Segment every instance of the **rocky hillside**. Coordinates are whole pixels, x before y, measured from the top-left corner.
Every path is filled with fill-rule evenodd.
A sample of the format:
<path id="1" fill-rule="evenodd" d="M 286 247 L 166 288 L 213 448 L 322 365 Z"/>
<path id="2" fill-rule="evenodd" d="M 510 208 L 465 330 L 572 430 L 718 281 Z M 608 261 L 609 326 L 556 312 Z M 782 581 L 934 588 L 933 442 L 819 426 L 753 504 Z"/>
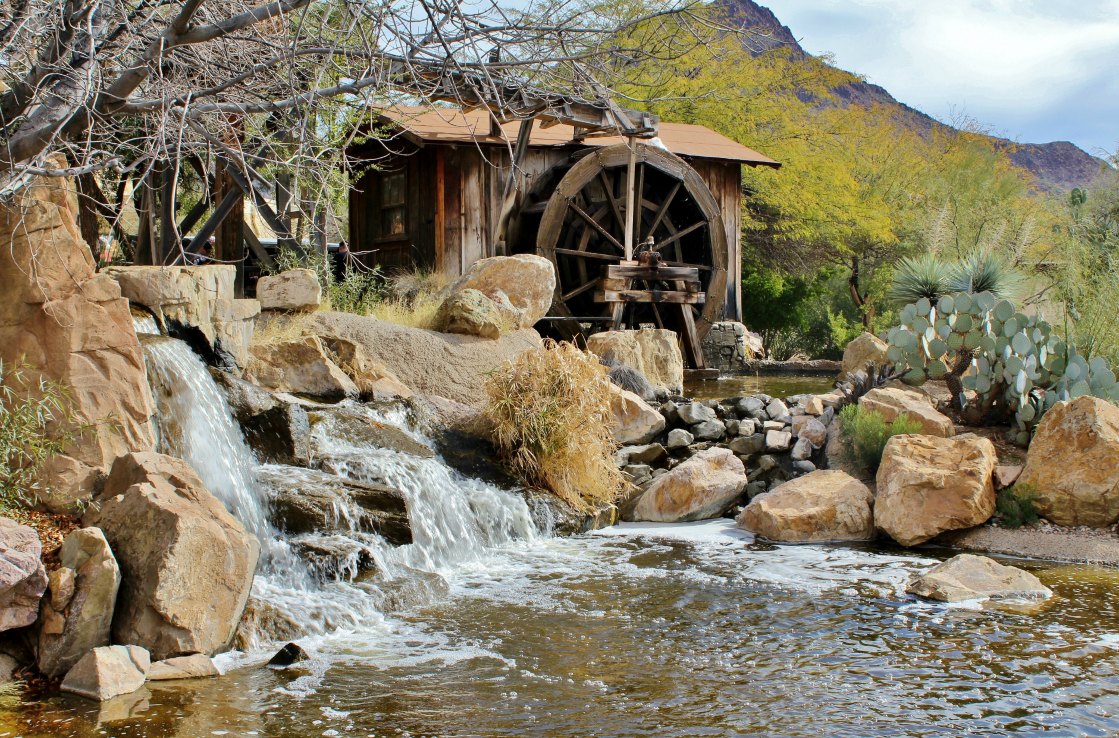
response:
<path id="1" fill-rule="evenodd" d="M 1066 191 L 1074 187 L 1087 185 L 1098 175 L 1103 162 L 1070 142 L 1063 141 L 1035 144 L 1018 144 L 1007 139 L 995 138 L 998 144 L 1006 147 L 1012 162 L 1035 175 L 1042 188 L 1056 192 Z M 801 55 L 808 55 L 789 28 L 783 24 L 771 10 L 750 0 L 719 0 L 736 24 L 758 31 L 744 43 L 753 51 L 759 53 L 773 48 L 786 47 Z M 836 96 L 846 104 L 865 105 L 880 104 L 896 108 L 901 116 L 919 130 L 930 131 L 938 127 L 951 128 L 928 115 L 899 101 L 881 86 L 857 80 L 835 89 Z"/>

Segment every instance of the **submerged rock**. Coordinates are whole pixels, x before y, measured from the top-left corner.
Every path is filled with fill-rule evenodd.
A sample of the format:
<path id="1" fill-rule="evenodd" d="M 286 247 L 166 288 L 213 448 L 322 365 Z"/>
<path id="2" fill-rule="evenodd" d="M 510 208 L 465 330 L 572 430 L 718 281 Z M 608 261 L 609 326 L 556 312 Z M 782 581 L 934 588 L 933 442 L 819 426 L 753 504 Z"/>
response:
<path id="1" fill-rule="evenodd" d="M 210 658 L 203 654 L 192 654 L 184 656 L 175 657 L 152 663 L 147 674 L 147 681 L 156 681 L 203 678 L 219 676 L 220 673 Z"/>
<path id="2" fill-rule="evenodd" d="M 435 454 L 432 448 L 395 426 L 378 421 L 363 414 L 352 404 L 344 403 L 341 407 L 323 408 L 308 414 L 313 429 L 321 425 L 321 435 L 315 439 L 315 455 L 321 458 L 330 455 L 330 450 L 321 445 L 322 439 L 331 437 L 345 439 L 350 445 L 387 449 L 422 458 L 432 458 Z"/>
<path id="3" fill-rule="evenodd" d="M 31 527 L 21 525 L 10 519 L 0 517 L 0 631 L 31 625 L 38 618 L 39 604 L 48 583 L 48 578 L 41 559 L 42 548 L 39 537 Z"/>
<path id="4" fill-rule="evenodd" d="M 754 497 L 737 519 L 738 526 L 772 541 L 800 543 L 873 540 L 875 533 L 873 513 L 873 495 L 867 486 L 842 471 L 819 470 L 780 485 L 771 491 Z"/>
<path id="5" fill-rule="evenodd" d="M 978 599 L 1047 599 L 1053 593 L 1033 575 L 1015 567 L 1003 565 L 987 557 L 968 554 L 960 554 L 936 566 L 924 574 L 911 578 L 906 591 L 921 597 L 946 602 L 954 602 Z"/>
<path id="6" fill-rule="evenodd" d="M 211 493 L 185 461 L 153 452 L 124 455 L 116 460 L 103 490 L 82 522 L 101 527 L 117 558 L 122 577 L 116 612 L 113 619 L 113 641 L 143 645 L 157 658 L 197 652 L 212 654 L 224 649 L 232 639 L 249 594 L 260 545 Z"/>
<path id="7" fill-rule="evenodd" d="M 269 493 L 268 504 L 274 524 L 283 531 L 294 534 L 352 531 L 379 534 L 392 544 L 401 545 L 413 542 L 406 499 L 401 491 L 384 485 L 360 482 L 316 470 L 275 466 L 264 466 L 257 470 L 257 480 Z"/>
<path id="8" fill-rule="evenodd" d="M 1098 398 L 1084 396 L 1067 403 L 1058 404 L 1046 413 L 1042 419 L 1029 449 L 1026 464 L 1017 482 L 1033 489 L 1037 496 L 1033 504 L 1041 516 L 1059 525 L 1105 527 L 1119 521 L 1119 407 Z"/>
<path id="9" fill-rule="evenodd" d="M 296 643 L 292 642 L 287 644 L 278 651 L 268 662 L 267 666 L 280 667 L 284 667 L 309 660 L 311 657 L 305 649 Z"/>
<path id="10" fill-rule="evenodd" d="M 61 684 L 61 690 L 94 700 L 104 701 L 120 695 L 132 693 L 143 687 L 150 667 L 150 657 L 148 651 L 138 646 L 115 645 L 95 648 L 82 657 L 66 675 Z"/>
<path id="11" fill-rule="evenodd" d="M 910 547 L 926 542 L 942 532 L 972 527 L 986 522 L 994 512 L 996 496 L 992 479 L 997 460 L 994 445 L 987 439 L 968 434 L 952 438 L 920 435 L 899 435 L 888 440 L 877 475 L 877 497 L 875 503 L 875 525 L 899 543 Z"/>
<path id="12" fill-rule="evenodd" d="M 741 495 L 747 483 L 744 465 L 730 450 L 721 448 L 712 448 L 700 452 L 654 481 L 639 499 L 633 510 L 632 519 L 639 521 L 662 522 L 681 522 L 707 519 L 719 516 Z"/>

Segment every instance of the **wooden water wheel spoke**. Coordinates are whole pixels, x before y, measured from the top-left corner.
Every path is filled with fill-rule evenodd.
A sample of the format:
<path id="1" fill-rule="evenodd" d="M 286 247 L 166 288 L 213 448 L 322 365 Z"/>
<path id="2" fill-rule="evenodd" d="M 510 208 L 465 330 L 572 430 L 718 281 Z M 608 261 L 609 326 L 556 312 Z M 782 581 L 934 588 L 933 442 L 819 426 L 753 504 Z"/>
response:
<path id="1" fill-rule="evenodd" d="M 594 218 L 573 201 L 570 204 L 570 208 L 582 218 L 597 231 L 610 243 L 616 247 L 618 251 L 624 254 L 624 246 L 603 226 Z"/>
<path id="2" fill-rule="evenodd" d="M 699 221 L 683 229 L 678 231 L 667 239 L 662 241 L 657 244 L 660 249 L 671 243 L 678 243 L 683 237 L 692 232 L 707 225 L 707 221 Z M 677 253 L 679 254 L 679 249 L 677 249 Z"/>
<path id="3" fill-rule="evenodd" d="M 614 304 L 624 310 L 624 321 L 630 325 L 651 324 L 679 331 L 688 329 L 694 311 L 702 317 L 695 323 L 700 333 L 721 316 L 726 295 L 727 253 L 726 233 L 718 203 L 700 177 L 685 161 L 660 148 L 639 143 L 632 184 L 627 175 L 632 150 L 625 143 L 592 150 L 593 154 L 578 158 L 565 172 L 558 168 L 539 177 L 521 212 L 522 233 L 534 234 L 537 253 L 551 260 L 556 268 L 556 286 L 553 315 L 589 317 L 591 330 L 607 325 L 614 315 Z M 665 266 L 699 269 L 699 284 L 692 283 L 672 300 L 688 306 L 688 310 L 666 309 L 670 294 L 683 290 L 674 279 L 647 279 L 637 283 L 647 289 L 607 290 L 600 285 L 604 267 L 618 264 L 624 259 L 626 226 L 632 225 L 635 248 L 650 238 L 665 260 Z M 577 332 L 589 326 L 566 325 Z M 603 300 L 626 293 L 611 304 Z"/>
<path id="4" fill-rule="evenodd" d="M 677 181 L 667 196 L 658 210 L 648 230 L 641 234 L 642 239 L 646 238 L 654 233 L 657 228 L 666 215 L 674 200 L 682 184 L 681 182 Z"/>

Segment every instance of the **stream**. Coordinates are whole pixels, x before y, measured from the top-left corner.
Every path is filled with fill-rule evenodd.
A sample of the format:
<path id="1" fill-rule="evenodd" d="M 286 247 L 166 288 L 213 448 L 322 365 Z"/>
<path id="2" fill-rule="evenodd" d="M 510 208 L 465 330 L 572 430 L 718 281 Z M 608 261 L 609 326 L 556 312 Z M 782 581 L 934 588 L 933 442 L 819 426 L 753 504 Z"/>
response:
<path id="1" fill-rule="evenodd" d="M 230 420 L 228 408 L 205 369 L 184 344 L 166 339 L 144 342 L 160 415 L 160 448 L 192 461 L 207 485 L 263 543 L 253 594 L 302 626 L 299 641 L 313 658 L 282 670 L 263 665 L 281 643 L 261 632 L 248 650 L 218 656 L 222 678 L 149 684 L 138 692 L 98 704 L 65 694 L 22 703 L 1 695 L 0 737 L 345 736 L 802 736 L 1119 735 L 1119 570 L 1019 561 L 1055 592 L 1045 604 L 971 602 L 950 606 L 920 602 L 902 593 L 909 576 L 952 554 L 937 549 L 902 550 L 876 546 L 775 546 L 757 543 L 727 520 L 675 525 L 625 525 L 566 539 L 536 531 L 523 498 L 450 470 L 442 461 L 362 446 L 316 428 L 315 448 L 335 472 L 358 481 L 384 481 L 405 492 L 415 542 L 394 548 L 373 535 L 334 531 L 377 561 L 381 575 L 367 582 L 315 577 L 269 520 L 257 464 Z M 422 439 L 403 416 L 377 414 L 376 419 Z"/>

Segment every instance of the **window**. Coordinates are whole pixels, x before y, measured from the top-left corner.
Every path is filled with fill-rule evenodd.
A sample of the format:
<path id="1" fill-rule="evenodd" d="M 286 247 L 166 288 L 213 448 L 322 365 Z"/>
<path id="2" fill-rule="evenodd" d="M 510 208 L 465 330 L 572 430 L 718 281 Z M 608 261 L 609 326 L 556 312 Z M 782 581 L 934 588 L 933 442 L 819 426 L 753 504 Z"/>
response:
<path id="1" fill-rule="evenodd" d="M 381 180 L 380 195 L 380 226 L 381 236 L 394 236 L 403 235 L 406 231 L 406 188 L 407 181 L 405 172 L 399 172 L 385 175 Z"/>

